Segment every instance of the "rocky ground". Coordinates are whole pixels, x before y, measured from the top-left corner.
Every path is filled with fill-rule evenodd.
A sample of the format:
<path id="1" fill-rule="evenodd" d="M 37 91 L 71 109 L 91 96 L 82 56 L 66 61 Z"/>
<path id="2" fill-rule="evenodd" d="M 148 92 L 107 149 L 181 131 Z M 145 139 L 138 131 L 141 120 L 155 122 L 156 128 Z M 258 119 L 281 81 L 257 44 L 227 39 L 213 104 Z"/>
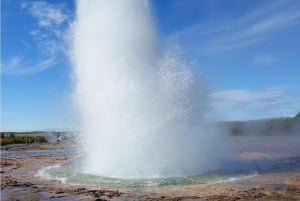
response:
<path id="1" fill-rule="evenodd" d="M 254 177 L 233 182 L 175 186 L 134 188 L 120 188 L 84 186 L 73 186 L 67 185 L 55 180 L 46 180 L 36 176 L 38 170 L 42 167 L 58 164 L 64 164 L 70 162 L 70 157 L 67 153 L 53 154 L 23 154 L 25 150 L 31 150 L 60 148 L 67 145 L 54 145 L 44 144 L 17 148 L 9 147 L 13 150 L 12 154 L 1 154 L 1 200 L 13 201 L 18 200 L 30 201 L 47 200 L 84 200 L 88 201 L 101 200 L 138 200 L 147 201 L 170 200 L 174 201 L 181 200 L 221 201 L 248 200 L 266 201 L 272 200 L 277 201 L 300 200 L 300 171 L 284 171 L 265 173 Z M 243 152 L 240 156 L 252 158 L 261 157 L 263 153 L 257 153 Z"/>

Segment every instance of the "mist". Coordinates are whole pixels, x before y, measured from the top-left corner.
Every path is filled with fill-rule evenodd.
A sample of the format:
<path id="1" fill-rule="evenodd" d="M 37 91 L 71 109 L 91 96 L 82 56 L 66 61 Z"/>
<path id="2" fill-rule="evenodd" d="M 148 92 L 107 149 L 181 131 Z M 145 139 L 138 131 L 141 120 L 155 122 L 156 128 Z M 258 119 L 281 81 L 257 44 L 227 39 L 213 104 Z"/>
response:
<path id="1" fill-rule="evenodd" d="M 208 103 L 208 94 L 200 77 L 195 73 L 176 49 L 159 49 L 159 37 L 152 19 L 151 6 L 148 1 L 133 0 L 129 1 L 120 0 L 101 1 L 97 0 L 83 1 L 78 0 L 75 20 L 72 25 L 70 32 L 72 36 L 70 52 L 70 57 L 73 67 L 74 87 L 73 100 L 80 119 L 80 138 L 81 144 L 80 152 L 84 154 L 81 170 L 85 173 L 117 178 L 145 178 L 174 177 L 196 175 L 216 168 L 219 161 L 220 145 L 222 138 L 222 133 L 217 127 L 210 124 L 205 120 L 205 113 L 209 112 Z"/>

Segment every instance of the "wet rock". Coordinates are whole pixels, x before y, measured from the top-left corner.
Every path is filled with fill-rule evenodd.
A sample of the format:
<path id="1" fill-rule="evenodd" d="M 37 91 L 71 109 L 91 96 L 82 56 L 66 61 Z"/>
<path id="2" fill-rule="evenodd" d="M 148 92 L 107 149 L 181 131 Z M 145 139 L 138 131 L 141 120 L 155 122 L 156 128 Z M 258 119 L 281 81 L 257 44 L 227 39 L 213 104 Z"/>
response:
<path id="1" fill-rule="evenodd" d="M 62 189 L 59 189 L 54 192 L 57 194 L 61 194 L 66 192 Z"/>
<path id="2" fill-rule="evenodd" d="M 15 164 L 12 162 L 10 162 L 6 160 L 2 161 L 1 159 L 1 164 L 0 162 L 1 166 L 11 166 Z"/>
<path id="3" fill-rule="evenodd" d="M 38 189 L 32 189 L 31 192 L 36 193 L 40 192 L 40 190 Z"/>
<path id="4" fill-rule="evenodd" d="M 94 201 L 107 201 L 107 199 L 102 198 L 98 198 Z"/>
<path id="5" fill-rule="evenodd" d="M 92 189 L 94 190 L 88 190 L 87 193 L 90 194 L 94 194 L 98 192 L 100 190 L 96 190 Z"/>
<path id="6" fill-rule="evenodd" d="M 295 186 L 288 186 L 286 189 L 286 191 L 295 192 L 299 191 L 298 190 Z"/>
<path id="7" fill-rule="evenodd" d="M 101 190 L 90 190 L 86 192 L 88 193 L 94 197 L 98 197 L 97 198 L 101 196 L 105 196 L 105 193 Z"/>
<path id="8" fill-rule="evenodd" d="M 122 194 L 117 190 L 115 191 L 106 191 L 105 194 L 108 198 L 117 197 L 118 197 Z"/>
<path id="9" fill-rule="evenodd" d="M 66 196 L 64 195 L 61 195 L 57 196 L 51 196 L 48 198 L 62 198 Z"/>
<path id="10" fill-rule="evenodd" d="M 74 190 L 72 191 L 78 194 L 86 193 L 86 191 L 87 193 L 86 188 L 77 188 Z"/>
<path id="11" fill-rule="evenodd" d="M 24 182 L 22 186 L 25 187 L 29 187 L 35 185 L 29 182 L 25 182 L 25 184 Z"/>
<path id="12" fill-rule="evenodd" d="M 197 196 L 185 196 L 171 197 L 163 195 L 162 196 L 156 197 L 140 197 L 139 200 L 144 201 L 189 201 L 187 200 L 192 201 L 192 200 L 199 201 L 205 201 L 207 200 Z M 215 200 L 219 198 L 215 197 L 214 200 Z M 224 200 L 220 198 L 220 201 L 222 200 L 222 201 Z"/>

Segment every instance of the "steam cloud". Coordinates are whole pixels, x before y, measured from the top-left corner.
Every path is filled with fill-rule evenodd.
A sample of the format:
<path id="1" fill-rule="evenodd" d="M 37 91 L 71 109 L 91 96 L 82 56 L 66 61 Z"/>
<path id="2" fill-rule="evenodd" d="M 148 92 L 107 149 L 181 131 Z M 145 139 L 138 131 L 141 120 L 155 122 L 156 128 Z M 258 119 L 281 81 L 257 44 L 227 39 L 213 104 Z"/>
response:
<path id="1" fill-rule="evenodd" d="M 158 48 L 157 35 L 152 19 L 149 1 L 133 0 L 82 0 L 78 0 L 76 18 L 72 26 L 72 46 L 70 52 L 75 82 L 74 100 L 80 115 L 82 151 L 85 155 L 83 171 L 86 173 L 110 177 L 123 178 L 147 178 L 183 176 L 199 174 L 216 166 L 217 156 L 215 149 L 216 130 L 206 124 L 202 114 L 206 111 L 207 94 L 203 87 L 190 68 L 178 55 L 176 51 L 169 50 L 162 54 Z"/>

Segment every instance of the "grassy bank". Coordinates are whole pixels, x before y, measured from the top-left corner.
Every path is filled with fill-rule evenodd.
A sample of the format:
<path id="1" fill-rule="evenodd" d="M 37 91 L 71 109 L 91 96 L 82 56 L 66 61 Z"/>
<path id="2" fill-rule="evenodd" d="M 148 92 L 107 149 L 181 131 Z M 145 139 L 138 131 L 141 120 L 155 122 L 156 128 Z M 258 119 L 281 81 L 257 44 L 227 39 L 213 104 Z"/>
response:
<path id="1" fill-rule="evenodd" d="M 43 136 L 19 136 L 11 135 L 7 137 L 1 137 L 1 146 L 5 145 L 14 144 L 25 144 L 36 143 L 40 143 L 47 142 L 46 138 Z"/>
<path id="2" fill-rule="evenodd" d="M 237 121 L 229 122 L 225 123 L 225 126 L 230 129 L 230 134 L 234 136 L 250 136 L 254 135 L 265 136 L 289 135 L 299 135 L 300 133 L 300 113 L 299 113 L 293 117 L 279 118 L 266 119 L 262 120 L 244 121 Z"/>

